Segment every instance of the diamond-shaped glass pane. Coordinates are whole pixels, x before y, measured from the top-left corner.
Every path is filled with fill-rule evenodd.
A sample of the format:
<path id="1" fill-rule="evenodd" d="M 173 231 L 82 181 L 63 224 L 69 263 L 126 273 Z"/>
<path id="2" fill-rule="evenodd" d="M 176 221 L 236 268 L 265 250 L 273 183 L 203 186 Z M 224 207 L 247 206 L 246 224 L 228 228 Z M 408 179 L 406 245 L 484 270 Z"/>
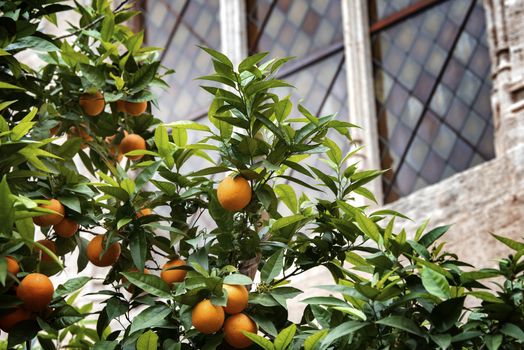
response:
<path id="1" fill-rule="evenodd" d="M 304 57 L 312 53 L 336 43 L 340 43 L 343 39 L 341 5 L 339 0 L 312 1 L 302 0 L 248 0 L 248 27 L 250 52 L 261 52 L 266 51 L 270 52 L 275 56 L 282 57 L 289 56 Z"/>
<path id="2" fill-rule="evenodd" d="M 200 82 L 194 79 L 200 76 L 208 74 L 212 71 L 211 60 L 207 54 L 195 45 L 201 45 L 219 49 L 220 45 L 219 0 L 194 0 L 188 1 L 186 6 L 186 0 L 160 0 L 156 1 L 148 1 L 145 16 L 145 28 L 147 44 L 153 46 L 165 48 L 164 57 L 162 61 L 163 65 L 176 71 L 176 73 L 167 77 L 167 82 L 171 87 L 166 90 L 157 89 L 159 108 L 156 112 L 156 116 L 165 121 L 173 121 L 179 119 L 192 119 L 207 112 L 207 107 L 211 101 L 211 95 L 200 88 Z M 178 22 L 178 26 L 173 33 L 174 26 Z"/>
<path id="3" fill-rule="evenodd" d="M 395 200 L 427 185 L 438 181 L 493 157 L 493 124 L 491 115 L 490 96 L 491 82 L 489 74 L 490 67 L 489 54 L 486 44 L 484 11 L 481 2 L 473 0 L 449 0 L 424 10 L 374 34 L 372 38 L 372 48 L 382 167 L 392 169 L 384 175 L 383 183 L 387 201 Z M 403 1 L 373 0 L 369 16 L 378 20 L 399 11 L 394 6 L 409 6 L 413 2 Z"/>
<path id="4" fill-rule="evenodd" d="M 370 20 L 372 24 L 381 20 L 389 16 L 414 4 L 421 0 L 371 0 L 369 2 Z"/>

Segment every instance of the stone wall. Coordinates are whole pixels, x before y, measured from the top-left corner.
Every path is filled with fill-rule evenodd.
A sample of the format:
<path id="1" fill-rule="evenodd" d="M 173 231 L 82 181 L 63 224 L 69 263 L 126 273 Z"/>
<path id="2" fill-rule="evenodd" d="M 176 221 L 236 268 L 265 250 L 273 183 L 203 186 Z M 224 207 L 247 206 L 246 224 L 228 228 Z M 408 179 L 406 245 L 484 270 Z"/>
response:
<path id="1" fill-rule="evenodd" d="M 435 185 L 424 188 L 411 195 L 397 201 L 386 207 L 406 214 L 413 222 L 398 219 L 398 224 L 404 225 L 409 233 L 413 233 L 416 226 L 420 224 L 427 218 L 431 219 L 429 227 L 452 224 L 452 228 L 440 239 L 447 242 L 446 249 L 457 254 L 461 259 L 479 267 L 493 266 L 498 258 L 504 256 L 508 251 L 505 246 L 494 239 L 490 233 L 507 236 L 516 239 L 523 239 L 524 235 L 524 145 L 520 145 L 503 155 L 453 176 Z"/>

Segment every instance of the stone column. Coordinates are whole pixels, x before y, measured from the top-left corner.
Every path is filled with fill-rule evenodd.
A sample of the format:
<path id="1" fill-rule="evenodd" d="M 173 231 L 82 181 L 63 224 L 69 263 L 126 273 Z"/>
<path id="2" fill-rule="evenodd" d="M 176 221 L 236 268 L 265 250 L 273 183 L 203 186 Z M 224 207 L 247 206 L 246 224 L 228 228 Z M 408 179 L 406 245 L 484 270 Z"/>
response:
<path id="1" fill-rule="evenodd" d="M 495 131 L 495 148 L 497 156 L 502 156 L 513 148 L 524 144 L 524 10 L 524 1 L 518 0 L 484 0 L 487 22 L 487 31 L 490 45 L 493 81 L 492 105 Z"/>
<path id="2" fill-rule="evenodd" d="M 376 113 L 370 41 L 367 0 L 342 0 L 343 27 L 344 37 L 347 81 L 349 114 L 350 122 L 359 126 L 363 129 L 353 129 L 353 136 L 358 143 L 366 147 L 359 153 L 362 157 L 361 167 L 365 169 L 381 169 Z M 383 201 L 383 193 L 380 179 L 376 179 L 367 186 L 375 195 L 380 205 Z"/>
<path id="3" fill-rule="evenodd" d="M 220 0 L 220 17 L 221 39 L 221 51 L 228 56 L 236 67 L 247 55 L 247 35 L 246 12 L 246 7 L 245 0 Z"/>

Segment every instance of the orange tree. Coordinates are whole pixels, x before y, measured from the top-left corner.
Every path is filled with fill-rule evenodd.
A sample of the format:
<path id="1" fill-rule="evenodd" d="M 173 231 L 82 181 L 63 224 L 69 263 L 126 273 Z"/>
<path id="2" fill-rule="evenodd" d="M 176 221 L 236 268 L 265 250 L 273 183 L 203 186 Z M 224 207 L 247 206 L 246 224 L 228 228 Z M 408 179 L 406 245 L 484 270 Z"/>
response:
<path id="1" fill-rule="evenodd" d="M 355 205 L 355 196 L 375 199 L 363 186 L 382 173 L 374 170 L 360 170 L 352 157 L 358 149 L 346 155 L 328 136 L 337 131 L 350 142 L 350 124 L 330 116 L 314 116 L 302 104 L 295 110 L 289 98 L 279 98 L 274 89 L 290 86 L 275 76 L 287 59 L 267 60 L 265 52 L 247 58 L 235 67 L 225 55 L 205 47 L 213 63 L 215 74 L 203 77 L 203 88 L 214 96 L 208 112 L 210 126 L 186 120 L 163 124 L 152 115 L 153 87 L 166 85 L 162 78 L 171 72 L 156 62 L 157 49 L 142 47 L 143 33 L 134 33 L 122 23 L 136 14 L 123 3 L 112 10 L 109 1 L 97 0 L 90 7 L 77 4 L 74 9 L 57 0 L 35 2 L 20 0 L 0 3 L 3 38 L 1 42 L 0 125 L 0 257 L 0 328 L 7 333 L 10 347 L 36 338 L 43 349 L 67 347 L 89 349 L 190 349 L 239 348 L 292 349 L 363 348 L 446 348 L 451 346 L 473 347 L 484 339 L 491 350 L 507 343 L 510 350 L 522 343 L 522 243 L 503 241 L 517 251 L 504 268 L 463 273 L 461 261 L 442 251 L 441 245 L 428 249 L 447 229 L 441 227 L 424 234 L 424 225 L 410 241 L 404 231 L 393 233 L 393 218 L 402 214 L 385 210 L 373 212 Z M 309 299 L 302 321 L 297 326 L 288 321 L 287 300 L 299 295 L 302 291 L 289 285 L 290 278 L 317 266 L 328 268 L 338 285 L 327 288 L 344 296 L 343 300 L 330 297 Z M 56 12 L 78 11 L 80 21 L 59 38 L 37 31 L 42 19 L 56 24 Z M 476 280 L 502 274 L 509 281 L 499 300 L 512 300 L 512 310 L 502 310 L 495 296 L 475 288 L 486 288 Z M 86 285 L 94 278 L 103 278 L 103 288 L 91 290 L 102 301 L 98 308 L 72 303 Z M 476 319 L 459 325 L 465 293 L 485 301 L 487 319 L 480 308 Z M 92 276 L 73 278 L 58 286 L 52 282 L 65 266 L 81 273 L 89 263 L 101 268 Z M 43 68 L 36 71 L 18 61 L 15 54 L 29 49 L 42 51 Z M 312 154 L 323 159 L 325 170 L 307 163 Z M 201 136 L 199 142 L 188 144 L 188 131 Z M 34 241 L 37 226 L 46 239 Z M 70 255 L 77 253 L 76 266 Z"/>

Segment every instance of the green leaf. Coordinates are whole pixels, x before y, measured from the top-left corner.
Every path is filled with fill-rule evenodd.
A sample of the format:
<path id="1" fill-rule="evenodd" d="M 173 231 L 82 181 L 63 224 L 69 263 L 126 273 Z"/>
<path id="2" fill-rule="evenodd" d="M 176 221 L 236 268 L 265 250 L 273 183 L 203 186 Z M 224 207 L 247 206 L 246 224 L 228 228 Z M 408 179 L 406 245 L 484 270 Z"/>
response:
<path id="1" fill-rule="evenodd" d="M 296 328 L 295 324 L 291 324 L 291 325 L 281 331 L 277 336 L 274 341 L 274 343 L 276 350 L 284 350 L 288 348 L 288 347 L 291 343 L 296 332 Z"/>
<path id="2" fill-rule="evenodd" d="M 337 186 L 331 177 L 320 170 L 320 169 L 313 167 L 310 166 L 310 168 L 325 185 L 336 195 L 338 194 L 338 190 Z"/>
<path id="3" fill-rule="evenodd" d="M 220 136 L 224 139 L 228 139 L 231 137 L 233 130 L 233 125 L 227 122 L 217 118 L 217 111 L 223 104 L 223 100 L 220 99 L 220 92 L 217 92 L 217 94 L 213 100 L 209 108 L 208 113 L 208 119 L 219 131 Z"/>
<path id="4" fill-rule="evenodd" d="M 124 190 L 131 196 L 134 194 L 135 190 L 135 183 L 132 179 L 128 178 L 125 179 L 121 181 L 123 182 L 120 183 L 120 187 Z"/>
<path id="5" fill-rule="evenodd" d="M 291 113 L 292 107 L 292 103 L 288 97 L 284 99 L 279 101 L 275 104 L 274 109 L 275 116 L 278 122 L 280 123 L 286 119 L 289 115 Z"/>
<path id="6" fill-rule="evenodd" d="M 329 331 L 330 330 L 324 329 L 319 331 L 318 331 L 307 337 L 304 342 L 304 350 L 311 350 L 315 349 L 316 345 L 326 336 Z"/>
<path id="7" fill-rule="evenodd" d="M 175 128 L 188 129 L 200 131 L 205 131 L 209 132 L 210 130 L 208 126 L 192 121 L 177 121 L 171 123 L 165 124 L 166 127 Z"/>
<path id="8" fill-rule="evenodd" d="M 169 298 L 171 297 L 169 285 L 165 282 L 159 277 L 154 275 L 145 274 L 138 272 L 122 272 L 121 274 L 128 279 L 129 282 L 135 285 L 141 289 L 153 295 L 163 298 Z"/>
<path id="9" fill-rule="evenodd" d="M 376 224 L 370 219 L 363 214 L 358 210 L 356 210 L 352 212 L 354 212 L 356 221 L 361 230 L 365 233 L 364 234 L 373 240 L 378 243 L 380 243 L 381 239 L 380 233 Z"/>
<path id="10" fill-rule="evenodd" d="M 500 333 L 495 335 L 485 335 L 484 338 L 484 342 L 489 350 L 498 350 L 503 341 L 503 337 Z"/>
<path id="11" fill-rule="evenodd" d="M 134 94 L 145 89 L 151 82 L 154 78 L 158 69 L 160 62 L 154 62 L 150 64 L 146 64 L 141 67 L 133 74 L 132 74 L 127 83 L 130 93 Z"/>
<path id="12" fill-rule="evenodd" d="M 421 275 L 422 283 L 424 287 L 429 293 L 438 297 L 442 299 L 448 299 L 450 296 L 450 287 L 446 277 L 437 272 L 432 269 L 426 267 L 422 269 Z"/>
<path id="13" fill-rule="evenodd" d="M 307 218 L 305 216 L 300 214 L 290 216 L 281 218 L 277 220 L 271 225 L 271 229 L 272 231 L 276 231 L 281 229 L 287 226 L 294 224 L 303 220 Z"/>
<path id="14" fill-rule="evenodd" d="M 251 340 L 254 343 L 258 345 L 263 349 L 266 350 L 275 350 L 275 346 L 267 339 L 254 333 L 243 331 L 244 336 Z"/>
<path id="15" fill-rule="evenodd" d="M 129 194 L 123 189 L 118 187 L 106 186 L 99 186 L 98 189 L 103 192 L 111 196 L 120 200 L 125 201 L 129 200 Z"/>
<path id="16" fill-rule="evenodd" d="M 225 65 L 233 69 L 233 65 L 232 63 L 227 56 L 213 49 L 201 46 L 197 46 L 206 52 L 214 58 Z"/>
<path id="17" fill-rule="evenodd" d="M 78 278 L 73 278 L 67 281 L 63 284 L 58 286 L 54 293 L 54 298 L 61 297 L 74 292 L 78 290 L 88 283 L 91 279 L 90 277 L 76 277 Z"/>
<path id="18" fill-rule="evenodd" d="M 136 349 L 139 350 L 156 350 L 158 346 L 158 338 L 159 338 L 157 334 L 151 330 L 149 330 L 140 336 L 137 341 L 137 345 Z"/>
<path id="19" fill-rule="evenodd" d="M 483 279 L 496 277 L 502 274 L 501 273 L 500 271 L 496 269 L 481 269 L 477 271 L 463 272 L 460 276 L 460 280 L 464 283 L 475 281 Z"/>
<path id="20" fill-rule="evenodd" d="M 452 336 L 449 334 L 430 334 L 431 339 L 441 348 L 439 349 L 445 350 L 449 348 L 451 344 L 452 340 Z"/>
<path id="21" fill-rule="evenodd" d="M 296 288 L 283 286 L 285 287 L 279 287 L 271 289 L 269 293 L 274 300 L 275 300 L 283 307 L 287 310 L 287 301 L 303 293 L 302 292 L 302 291 Z"/>
<path id="22" fill-rule="evenodd" d="M 293 187 L 287 184 L 279 184 L 274 187 L 275 192 L 280 200 L 290 209 L 292 213 L 296 214 L 298 211 L 298 203 L 295 191 L 294 191 Z"/>
<path id="23" fill-rule="evenodd" d="M 129 304 L 125 301 L 115 296 L 116 297 L 112 297 L 107 300 L 106 305 L 105 311 L 109 320 L 115 319 L 117 317 L 124 315 L 129 309 Z"/>
<path id="24" fill-rule="evenodd" d="M 11 138 L 14 142 L 15 141 L 19 140 L 28 133 L 35 123 L 30 121 L 36 116 L 38 109 L 34 107 L 32 107 L 30 111 L 12 130 L 12 134 Z"/>
<path id="25" fill-rule="evenodd" d="M 22 237 L 27 240 L 31 240 L 34 239 L 35 227 L 32 218 L 27 218 L 23 219 L 15 220 L 15 224 L 17 231 L 20 235 Z"/>
<path id="26" fill-rule="evenodd" d="M 342 312 L 356 317 L 362 320 L 362 321 L 366 321 L 367 319 L 365 313 L 360 310 L 353 307 L 334 307 L 333 309 L 337 310 Z"/>
<path id="27" fill-rule="evenodd" d="M 131 254 L 132 261 L 139 271 L 143 271 L 145 266 L 145 262 L 148 250 L 148 246 L 146 236 L 147 232 L 143 230 L 138 230 L 133 232 L 132 232 L 129 238 L 129 246 Z"/>
<path id="28" fill-rule="evenodd" d="M 87 64 L 79 63 L 79 67 L 83 77 L 95 88 L 100 89 L 105 85 L 105 78 L 103 69 L 100 67 L 98 67 Z"/>
<path id="29" fill-rule="evenodd" d="M 500 332 L 503 334 L 513 338 L 521 342 L 524 342 L 524 332 L 521 328 L 516 325 L 512 323 L 506 323 L 500 328 Z"/>
<path id="30" fill-rule="evenodd" d="M 492 303 L 504 303 L 504 300 L 489 292 L 483 291 L 471 291 L 473 292 L 468 292 L 465 294 L 470 295 L 471 295 L 485 301 Z"/>
<path id="31" fill-rule="evenodd" d="M 388 215 L 393 216 L 400 217 L 404 219 L 412 221 L 411 219 L 403 214 L 398 212 L 394 210 L 386 209 L 382 209 L 384 210 L 379 210 L 372 213 L 368 216 L 381 216 Z"/>
<path id="32" fill-rule="evenodd" d="M 249 70 L 262 60 L 268 55 L 268 52 L 261 52 L 248 57 L 243 60 L 238 66 L 238 71 L 241 72 L 246 71 L 244 70 Z"/>
<path id="33" fill-rule="evenodd" d="M 348 321 L 341 324 L 334 328 L 329 330 L 328 334 L 324 337 L 318 349 L 323 350 L 327 349 L 333 342 L 342 337 L 355 332 L 369 324 L 366 322 L 352 321 Z"/>
<path id="34" fill-rule="evenodd" d="M 253 283 L 252 279 L 249 277 L 245 275 L 241 274 L 232 274 L 227 276 L 226 276 L 223 281 L 224 284 L 245 285 L 249 285 Z"/>
<path id="35" fill-rule="evenodd" d="M 432 230 L 426 234 L 422 236 L 418 242 L 420 244 L 427 248 L 445 233 L 448 231 L 451 226 L 449 224 L 448 226 L 444 226 L 438 227 Z"/>
<path id="36" fill-rule="evenodd" d="M 158 169 L 161 164 L 161 161 L 157 161 L 152 164 L 144 169 L 135 179 L 135 184 L 137 188 L 139 190 L 151 180 L 156 173 Z"/>
<path id="37" fill-rule="evenodd" d="M 452 327 L 456 324 L 462 314 L 464 302 L 465 297 L 460 297 L 458 298 L 452 298 L 444 301 L 435 306 L 431 312 L 431 316 L 430 316 L 437 331 L 442 332 L 448 331 Z"/>
<path id="38" fill-rule="evenodd" d="M 100 33 L 103 41 L 109 41 L 113 35 L 115 26 L 114 16 L 112 11 L 109 10 L 104 13 L 104 18 L 102 22 L 102 25 Z"/>
<path id="39" fill-rule="evenodd" d="M 524 249 L 524 243 L 521 243 L 513 240 L 506 237 L 501 236 L 494 234 L 492 234 L 492 236 L 510 248 L 516 251 L 519 251 Z"/>
<path id="40" fill-rule="evenodd" d="M 410 319 L 403 316 L 396 315 L 392 315 L 380 320 L 376 321 L 377 324 L 383 325 L 395 328 L 397 328 L 422 337 L 423 334 L 413 320 Z"/>
<path id="41" fill-rule="evenodd" d="M 284 265 L 284 249 L 280 249 L 273 254 L 267 261 L 264 265 L 261 271 L 261 280 L 264 282 L 269 283 L 273 281 L 273 279 L 281 273 Z"/>
<path id="42" fill-rule="evenodd" d="M 125 82 L 120 76 L 114 75 L 111 71 L 109 74 L 112 79 L 113 77 L 114 83 L 115 81 L 115 86 L 117 89 L 117 91 L 121 91 L 123 88 L 125 84 Z"/>
<path id="43" fill-rule="evenodd" d="M 169 142 L 169 138 L 167 130 L 162 124 L 155 129 L 154 140 L 158 150 L 161 157 L 164 157 L 172 153 L 171 148 Z"/>
<path id="44" fill-rule="evenodd" d="M 92 347 L 91 350 L 114 350 L 118 345 L 118 341 L 113 341 L 99 340 L 101 341 L 97 341 Z"/>
<path id="45" fill-rule="evenodd" d="M 173 141 L 178 147 L 182 147 L 186 146 L 188 138 L 187 129 L 176 128 L 172 130 L 172 137 Z"/>
<path id="46" fill-rule="evenodd" d="M 411 240 L 407 240 L 407 243 L 416 251 L 418 255 L 428 260 L 430 259 L 430 255 L 426 248 L 422 245 L 417 242 Z"/>
<path id="47" fill-rule="evenodd" d="M 348 305 L 346 302 L 340 299 L 334 297 L 328 296 L 320 296 L 318 297 L 313 297 L 302 300 L 302 302 L 307 304 L 310 305 L 321 305 L 326 306 L 343 307 L 347 307 Z"/>
<path id="48" fill-rule="evenodd" d="M 139 50 L 142 45 L 144 37 L 144 32 L 143 30 L 139 32 L 128 38 L 126 42 L 125 43 L 126 48 L 133 54 L 138 50 Z"/>
<path id="49" fill-rule="evenodd" d="M 48 52 L 58 51 L 59 48 L 51 41 L 39 36 L 27 36 L 18 39 L 13 43 L 9 45 L 5 48 L 7 51 L 25 49 L 32 49 L 37 51 Z"/>
<path id="50" fill-rule="evenodd" d="M 0 82 L 0 89 L 8 89 L 21 90 L 25 91 L 25 89 L 18 86 L 14 85 L 4 82 Z"/>
<path id="51" fill-rule="evenodd" d="M 150 329 L 161 323 L 171 312 L 171 309 L 167 306 L 163 304 L 159 304 L 148 307 L 144 310 L 134 318 L 130 328 L 130 333 L 133 333 L 139 330 L 146 329 Z"/>

